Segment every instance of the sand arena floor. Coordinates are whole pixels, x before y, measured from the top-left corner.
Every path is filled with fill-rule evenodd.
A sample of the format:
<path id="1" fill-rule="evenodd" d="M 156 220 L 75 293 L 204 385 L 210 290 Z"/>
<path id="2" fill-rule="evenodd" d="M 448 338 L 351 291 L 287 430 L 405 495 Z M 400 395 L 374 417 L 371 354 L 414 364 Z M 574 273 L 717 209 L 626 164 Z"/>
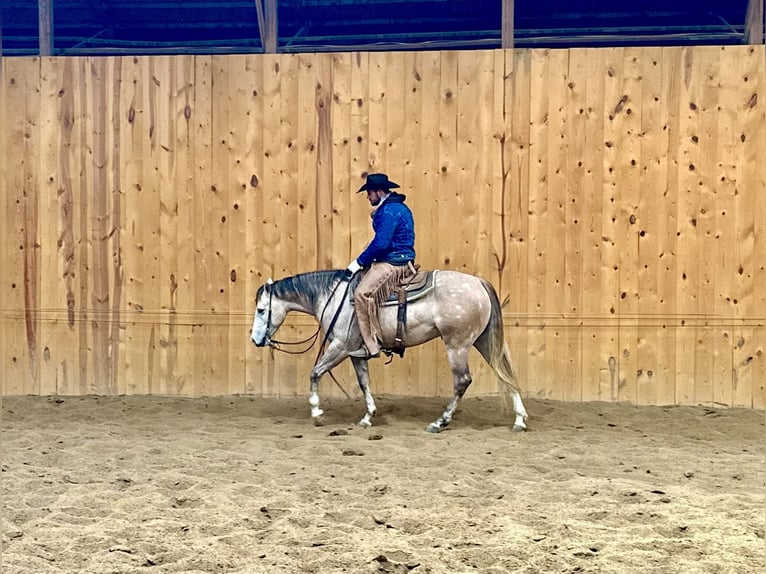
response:
<path id="1" fill-rule="evenodd" d="M 379 396 L 379 414 L 372 429 L 354 427 L 364 411 L 362 400 L 325 400 L 326 425 L 313 426 L 305 399 L 116 397 L 6 398 L 2 401 L 2 572 L 6 574 L 305 573 L 543 573 L 576 572 L 664 574 L 759 573 L 764 571 L 764 412 L 676 407 L 641 407 L 600 403 L 570 404 L 527 399 L 530 432 L 514 435 L 496 397 L 466 399 L 448 431 L 434 436 L 423 431 L 441 412 L 446 400 Z"/>

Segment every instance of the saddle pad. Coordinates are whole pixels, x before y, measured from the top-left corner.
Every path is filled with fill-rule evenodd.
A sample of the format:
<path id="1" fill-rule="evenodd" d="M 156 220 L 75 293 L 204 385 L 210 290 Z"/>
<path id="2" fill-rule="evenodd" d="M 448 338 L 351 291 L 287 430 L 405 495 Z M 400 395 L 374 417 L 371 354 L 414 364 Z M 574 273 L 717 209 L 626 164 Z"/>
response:
<path id="1" fill-rule="evenodd" d="M 397 291 L 404 285 L 405 289 L 407 302 L 412 302 L 429 293 L 434 288 L 433 281 L 434 276 L 438 270 L 428 271 L 421 271 L 419 270 L 410 282 L 409 278 L 404 280 L 404 284 L 399 286 L 391 295 L 387 301 L 382 306 L 398 305 Z"/>

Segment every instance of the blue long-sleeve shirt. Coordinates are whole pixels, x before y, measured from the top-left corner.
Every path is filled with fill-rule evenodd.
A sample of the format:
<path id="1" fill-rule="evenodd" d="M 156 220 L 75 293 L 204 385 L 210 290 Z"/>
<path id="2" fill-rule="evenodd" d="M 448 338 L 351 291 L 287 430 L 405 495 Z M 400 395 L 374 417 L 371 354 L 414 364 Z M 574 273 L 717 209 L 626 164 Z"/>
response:
<path id="1" fill-rule="evenodd" d="M 375 262 L 385 262 L 397 265 L 404 264 L 415 259 L 414 240 L 415 240 L 413 215 L 408 206 L 404 203 L 406 196 L 393 191 L 372 215 L 372 223 L 375 234 L 374 238 L 357 259 L 358 263 L 364 268 Z"/>

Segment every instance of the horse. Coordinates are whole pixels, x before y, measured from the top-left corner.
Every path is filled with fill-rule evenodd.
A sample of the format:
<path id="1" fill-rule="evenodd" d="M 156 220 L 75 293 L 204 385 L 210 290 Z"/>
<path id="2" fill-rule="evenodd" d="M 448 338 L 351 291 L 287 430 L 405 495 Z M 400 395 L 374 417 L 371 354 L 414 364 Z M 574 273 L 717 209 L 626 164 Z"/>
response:
<path id="1" fill-rule="evenodd" d="M 407 303 L 406 329 L 399 333 L 403 347 L 413 347 L 439 337 L 444 341 L 453 378 L 453 396 L 441 416 L 427 427 L 427 431 L 437 434 L 448 427 L 462 398 L 472 381 L 468 363 L 469 349 L 475 347 L 497 376 L 504 399 L 510 396 L 515 416 L 513 432 L 525 431 L 527 414 L 522 401 L 515 371 L 504 339 L 501 306 L 495 289 L 489 282 L 476 276 L 455 271 L 443 270 L 434 272 L 432 289 L 417 300 Z M 359 273 L 351 281 L 344 270 L 320 270 L 287 277 L 277 281 L 270 279 L 258 289 L 251 338 L 256 347 L 270 346 L 279 349 L 279 342 L 272 338 L 289 313 L 295 311 L 312 315 L 319 323 L 318 332 L 324 333 L 323 348 L 310 374 L 309 404 L 314 422 L 321 425 L 323 415 L 318 392 L 320 378 L 348 357 L 351 361 L 366 404 L 366 413 L 357 425 L 370 428 L 377 408 L 369 384 L 368 359 L 349 355 L 360 349 L 362 342 L 352 303 L 352 285 L 358 283 Z M 397 306 L 379 306 L 380 337 L 383 349 L 393 348 L 397 332 Z"/>

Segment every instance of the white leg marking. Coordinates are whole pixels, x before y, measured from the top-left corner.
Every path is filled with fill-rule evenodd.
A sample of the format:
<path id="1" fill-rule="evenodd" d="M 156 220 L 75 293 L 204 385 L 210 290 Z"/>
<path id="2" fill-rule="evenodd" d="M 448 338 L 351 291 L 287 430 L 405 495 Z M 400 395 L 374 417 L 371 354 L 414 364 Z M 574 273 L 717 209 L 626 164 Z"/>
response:
<path id="1" fill-rule="evenodd" d="M 525 422 L 528 416 L 519 393 L 512 390 L 512 397 L 515 414 L 514 431 L 524 431 L 527 427 Z"/>
<path id="2" fill-rule="evenodd" d="M 372 416 L 368 413 L 359 421 L 358 425 L 361 427 L 367 428 L 372 426 Z"/>
<path id="3" fill-rule="evenodd" d="M 365 397 L 366 401 L 367 411 L 369 417 L 373 416 L 376 412 L 376 406 L 372 394 L 368 392 Z"/>
<path id="4" fill-rule="evenodd" d="M 309 402 L 311 406 L 311 417 L 316 418 L 322 416 L 323 410 L 319 406 L 319 396 L 315 393 L 311 393 L 309 397 Z"/>

